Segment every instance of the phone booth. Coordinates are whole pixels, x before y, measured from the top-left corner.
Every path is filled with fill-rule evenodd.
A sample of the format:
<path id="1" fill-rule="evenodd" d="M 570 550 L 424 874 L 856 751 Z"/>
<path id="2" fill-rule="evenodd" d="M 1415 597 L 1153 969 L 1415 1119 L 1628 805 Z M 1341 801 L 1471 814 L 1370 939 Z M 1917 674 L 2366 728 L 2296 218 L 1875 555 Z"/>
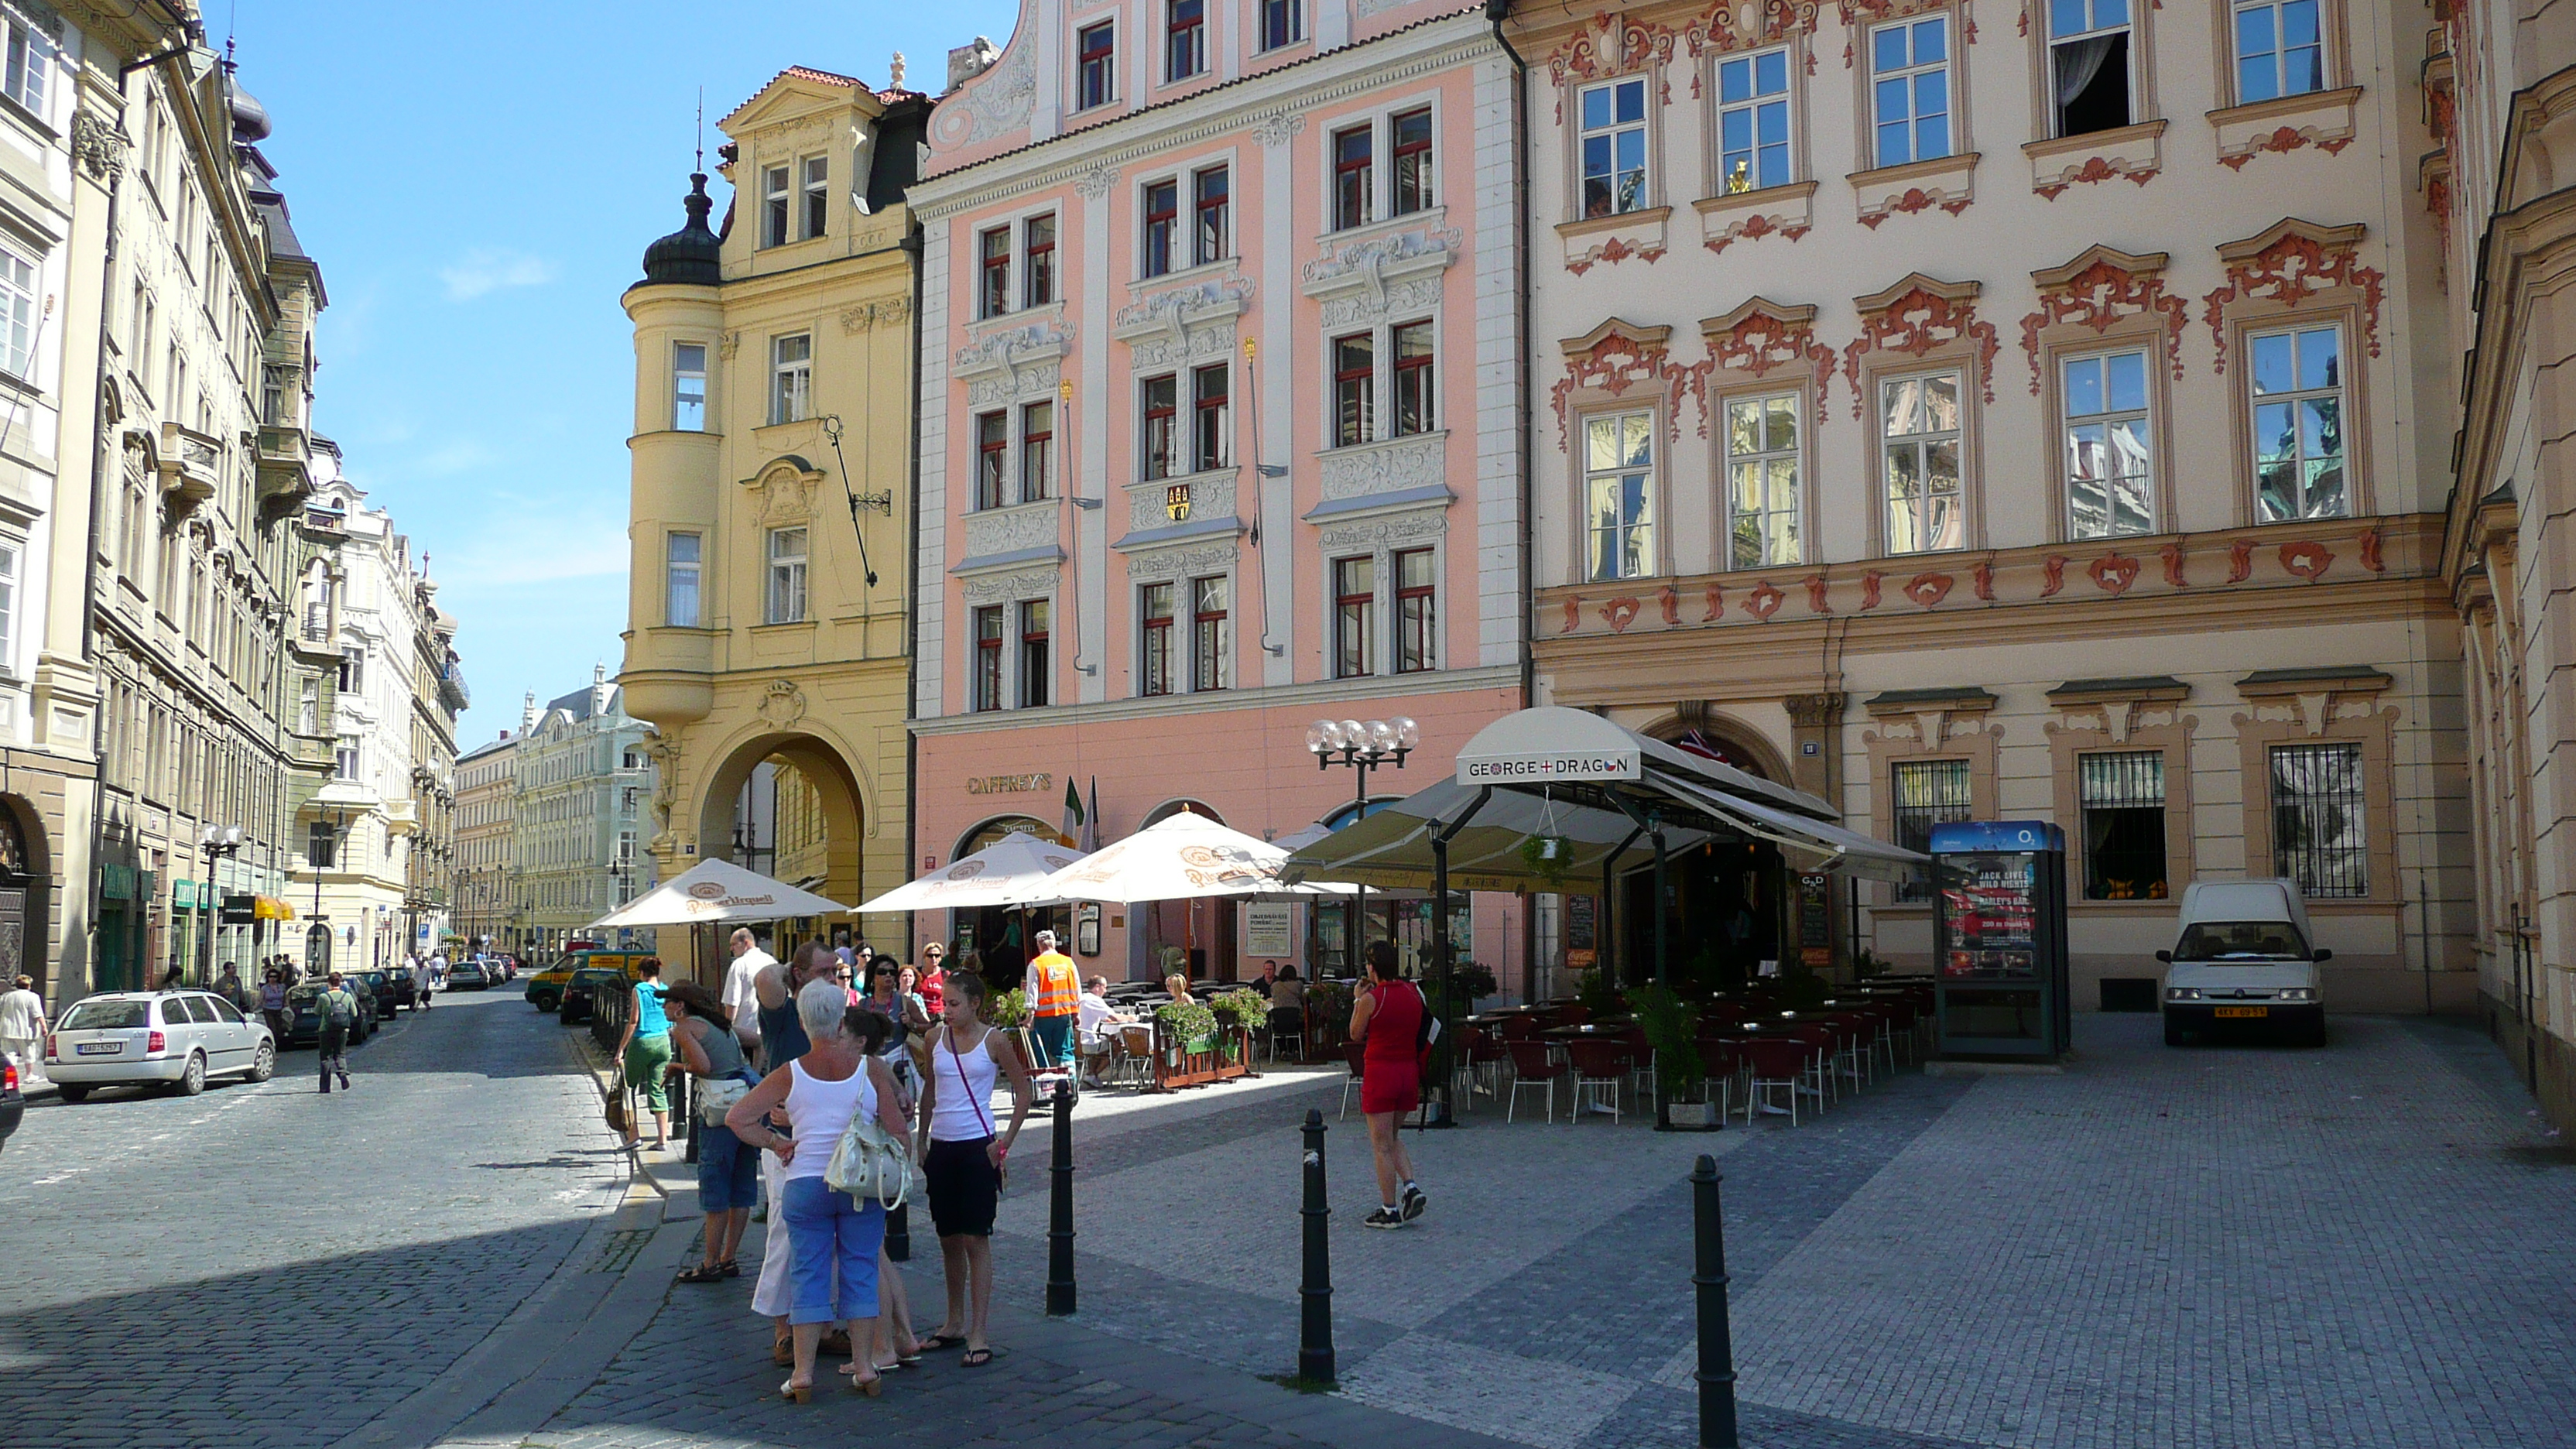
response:
<path id="1" fill-rule="evenodd" d="M 1953 822 L 1934 826 L 1929 845 L 1936 885 L 1934 927 L 1939 1050 L 1945 1054 L 2056 1059 L 2068 1049 L 2071 1028 L 2063 831 L 2047 821 Z"/>

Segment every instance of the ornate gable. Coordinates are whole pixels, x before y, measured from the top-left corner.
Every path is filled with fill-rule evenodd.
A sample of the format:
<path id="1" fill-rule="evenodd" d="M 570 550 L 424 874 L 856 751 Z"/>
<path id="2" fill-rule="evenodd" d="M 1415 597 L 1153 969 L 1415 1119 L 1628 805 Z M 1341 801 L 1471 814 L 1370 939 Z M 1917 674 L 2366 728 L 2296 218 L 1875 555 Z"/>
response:
<path id="1" fill-rule="evenodd" d="M 1882 292 L 1854 299 L 1862 317 L 1863 333 L 1844 349 L 1844 370 L 1855 391 L 1854 418 L 1864 417 L 1865 390 L 1861 378 L 1862 359 L 1871 351 L 1892 351 L 1921 359 L 1938 349 L 1958 350 L 1973 359 L 1978 388 L 1985 402 L 1993 402 L 1993 362 L 2001 344 L 1994 325 L 1977 317 L 1975 302 L 1981 288 L 1977 282 L 1951 283 L 1940 281 L 1916 272 Z"/>
<path id="2" fill-rule="evenodd" d="M 2161 274 L 2169 260 L 2166 253 L 2131 255 L 2097 243 L 2063 266 L 2032 273 L 2039 290 L 2040 309 L 2022 318 L 2021 343 L 2031 370 L 2031 393 L 2037 395 L 2041 388 L 2039 354 L 2041 332 L 2051 326 L 2071 323 L 2101 334 L 2123 318 L 2152 313 L 2163 318 L 2166 359 L 2174 379 L 2184 376 L 2178 347 L 2189 318 L 2185 299 L 2165 293 Z"/>
<path id="3" fill-rule="evenodd" d="M 2219 257 L 2226 268 L 2227 282 L 2204 297 L 2204 319 L 2212 331 L 2220 374 L 2227 368 L 2226 314 L 2230 305 L 2263 298 L 2285 307 L 2297 307 L 2322 292 L 2347 287 L 2357 294 L 2364 314 L 2364 342 L 2372 358 L 2381 354 L 2378 326 L 2384 291 L 2384 274 L 2359 262 L 2358 247 L 2367 230 L 2361 223 L 2332 227 L 2287 217 L 2253 237 L 2218 247 Z"/>

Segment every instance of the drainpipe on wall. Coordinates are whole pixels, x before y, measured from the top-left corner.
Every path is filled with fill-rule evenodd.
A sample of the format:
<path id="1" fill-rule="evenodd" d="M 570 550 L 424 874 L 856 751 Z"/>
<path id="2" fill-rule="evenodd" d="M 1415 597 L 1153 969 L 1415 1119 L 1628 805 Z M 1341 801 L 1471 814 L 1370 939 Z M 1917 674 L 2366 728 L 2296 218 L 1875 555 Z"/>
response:
<path id="1" fill-rule="evenodd" d="M 908 384 L 916 396 L 911 412 L 908 476 L 910 504 L 903 588 L 905 602 L 906 658 L 905 720 L 916 718 L 918 669 L 919 538 L 921 517 L 921 415 L 918 368 L 922 354 L 925 248 L 919 223 L 913 222 L 900 244 L 911 258 L 913 282 L 911 314 L 913 373 Z M 911 879 L 912 861 L 918 857 L 918 737 L 907 727 L 905 731 L 906 764 L 905 771 L 906 821 L 903 881 Z M 913 956 L 917 917 L 908 911 L 904 928 L 906 957 Z"/>
<path id="2" fill-rule="evenodd" d="M 1527 708 L 1535 703 L 1535 670 L 1531 626 L 1534 470 L 1533 413 L 1529 376 L 1531 345 L 1530 205 L 1527 186 L 1519 184 L 1520 202 L 1515 215 L 1516 291 L 1518 344 L 1516 361 L 1518 428 L 1520 452 L 1517 545 L 1524 586 L 1516 633 L 1520 670 L 1520 707 Z M 1504 24 L 1511 12 L 1513 0 L 1487 0 L 1486 11 L 1494 38 L 1512 64 L 1511 112 L 1516 184 L 1529 175 L 1529 141 L 1526 120 L 1526 61 L 1505 35 Z M 1524 896 L 1519 902 L 1522 930 L 1522 999 L 1535 995 L 1538 968 L 1535 896 Z"/>

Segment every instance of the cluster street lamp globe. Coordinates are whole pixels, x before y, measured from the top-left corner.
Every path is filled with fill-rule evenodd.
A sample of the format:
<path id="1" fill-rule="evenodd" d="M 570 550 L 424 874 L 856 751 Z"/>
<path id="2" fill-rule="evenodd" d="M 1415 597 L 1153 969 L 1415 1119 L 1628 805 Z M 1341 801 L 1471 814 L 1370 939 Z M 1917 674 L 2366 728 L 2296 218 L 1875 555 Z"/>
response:
<path id="1" fill-rule="evenodd" d="M 1367 816 L 1369 774 L 1374 769 L 1389 765 L 1400 769 L 1420 740 L 1420 728 L 1411 717 L 1399 716 L 1392 720 L 1317 720 L 1306 732 L 1306 747 L 1316 756 L 1320 770 L 1340 764 L 1355 770 L 1356 786 L 1352 823 Z M 1361 950 L 1365 946 L 1367 918 L 1364 885 L 1353 898 L 1347 964 L 1355 977 L 1359 972 Z"/>

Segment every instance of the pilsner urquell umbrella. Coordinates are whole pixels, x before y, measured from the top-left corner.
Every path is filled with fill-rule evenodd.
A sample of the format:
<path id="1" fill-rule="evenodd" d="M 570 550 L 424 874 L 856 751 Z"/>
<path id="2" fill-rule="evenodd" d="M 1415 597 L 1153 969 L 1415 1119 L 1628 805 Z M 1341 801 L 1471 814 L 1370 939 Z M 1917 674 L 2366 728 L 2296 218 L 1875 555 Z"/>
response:
<path id="1" fill-rule="evenodd" d="M 994 844 L 864 903 L 858 910 L 865 914 L 1022 905 L 1027 902 L 1027 888 L 1084 859 L 1084 853 L 1015 830 Z"/>
<path id="2" fill-rule="evenodd" d="M 686 872 L 593 923 L 588 929 L 689 925 L 740 920 L 775 920 L 845 912 L 846 906 L 716 858 L 706 858 Z"/>

